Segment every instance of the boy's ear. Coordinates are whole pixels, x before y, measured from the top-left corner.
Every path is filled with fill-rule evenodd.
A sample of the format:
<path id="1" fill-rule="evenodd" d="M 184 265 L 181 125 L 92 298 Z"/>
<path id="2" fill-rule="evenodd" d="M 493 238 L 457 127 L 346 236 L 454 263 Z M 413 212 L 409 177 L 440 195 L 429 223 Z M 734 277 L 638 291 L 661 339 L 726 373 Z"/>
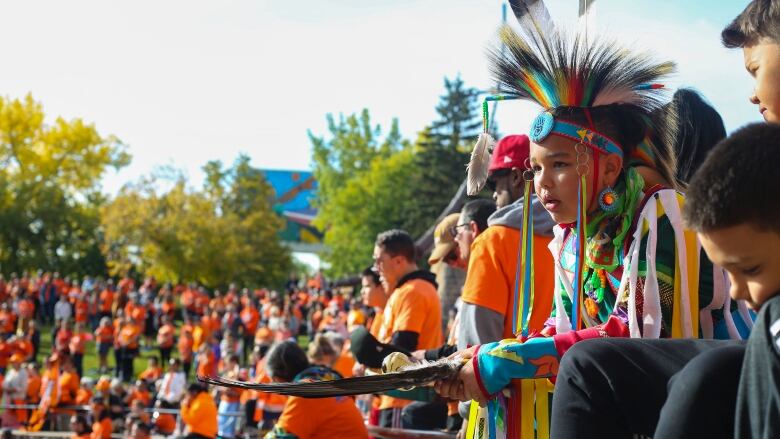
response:
<path id="1" fill-rule="evenodd" d="M 622 171 L 623 159 L 619 155 L 615 154 L 607 154 L 603 159 L 604 166 L 603 183 L 608 186 L 613 187 Z"/>

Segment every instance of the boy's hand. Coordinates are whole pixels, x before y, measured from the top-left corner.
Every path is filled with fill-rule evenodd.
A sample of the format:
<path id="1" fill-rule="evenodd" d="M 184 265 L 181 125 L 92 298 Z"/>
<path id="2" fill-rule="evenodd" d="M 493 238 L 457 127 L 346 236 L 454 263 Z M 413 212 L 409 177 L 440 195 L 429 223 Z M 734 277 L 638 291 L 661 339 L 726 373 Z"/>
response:
<path id="1" fill-rule="evenodd" d="M 483 407 L 488 398 L 483 394 L 478 385 L 474 368 L 474 361 L 471 361 L 480 346 L 474 346 L 467 349 L 452 354 L 449 358 L 460 358 L 468 360 L 460 370 L 457 376 L 449 380 L 435 383 L 434 388 L 440 395 L 446 398 L 463 401 L 475 400 Z"/>

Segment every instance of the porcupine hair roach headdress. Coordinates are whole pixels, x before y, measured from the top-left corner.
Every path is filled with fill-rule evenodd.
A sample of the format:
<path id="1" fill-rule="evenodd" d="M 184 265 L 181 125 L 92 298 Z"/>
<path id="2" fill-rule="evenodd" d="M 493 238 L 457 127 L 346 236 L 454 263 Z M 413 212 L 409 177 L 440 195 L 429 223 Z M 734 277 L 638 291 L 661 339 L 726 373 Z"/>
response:
<path id="1" fill-rule="evenodd" d="M 667 150 L 671 142 L 661 141 L 661 147 L 650 141 L 651 133 L 665 141 L 665 127 L 658 126 L 649 114 L 664 103 L 665 91 L 659 82 L 675 70 L 674 62 L 656 62 L 647 54 L 632 52 L 611 41 L 578 34 L 571 38 L 555 27 L 542 0 L 509 0 L 520 27 L 519 33 L 508 26 L 501 27 L 499 34 L 503 50 L 495 49 L 489 52 L 490 69 L 495 79 L 502 98 L 523 99 L 537 103 L 543 110 L 535 119 L 529 131 L 530 140 L 538 144 L 552 134 L 576 141 L 578 164 L 587 163 L 586 153 L 593 153 L 594 168 L 598 170 L 598 155 L 603 154 L 619 154 L 623 159 L 624 167 L 643 165 L 653 168 L 670 183 L 675 182 L 673 155 Z M 524 273 L 518 273 L 515 291 L 515 334 L 521 329 L 525 334 L 533 298 L 532 225 L 530 202 L 530 179 L 526 180 L 521 257 L 524 262 Z M 582 265 L 585 253 L 585 226 L 587 209 L 592 203 L 587 200 L 586 179 L 587 170 L 578 165 L 580 176 L 577 229 L 578 247 L 574 291 L 582 292 Z M 578 328 L 581 323 L 579 294 L 574 294 L 572 321 Z M 469 173 L 473 178 L 472 187 L 481 183 L 475 178 L 484 175 L 470 166 Z M 482 139 L 487 146 L 489 137 L 486 133 Z"/>

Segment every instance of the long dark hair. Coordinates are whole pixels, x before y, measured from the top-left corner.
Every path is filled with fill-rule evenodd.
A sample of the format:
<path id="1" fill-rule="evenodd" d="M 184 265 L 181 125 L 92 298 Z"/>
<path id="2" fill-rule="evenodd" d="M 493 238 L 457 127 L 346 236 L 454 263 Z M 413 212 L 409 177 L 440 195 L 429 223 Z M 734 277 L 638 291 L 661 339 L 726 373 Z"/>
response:
<path id="1" fill-rule="evenodd" d="M 677 125 L 673 131 L 676 135 L 673 140 L 674 144 L 670 146 L 676 156 L 677 167 L 676 178 L 679 185 L 685 187 L 695 172 L 701 165 L 708 154 L 718 142 L 726 137 L 726 132 L 722 117 L 705 99 L 701 94 L 691 88 L 683 88 L 676 91 L 671 102 L 658 111 L 663 114 L 676 113 L 675 121 Z"/>

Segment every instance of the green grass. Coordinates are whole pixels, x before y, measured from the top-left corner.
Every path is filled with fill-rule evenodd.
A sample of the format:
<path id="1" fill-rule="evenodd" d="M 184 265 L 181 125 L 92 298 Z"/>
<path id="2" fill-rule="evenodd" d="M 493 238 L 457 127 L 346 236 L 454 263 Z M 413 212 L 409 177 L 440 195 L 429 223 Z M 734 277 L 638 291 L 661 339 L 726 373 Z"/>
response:
<path id="1" fill-rule="evenodd" d="M 84 376 L 90 377 L 97 380 L 101 375 L 98 370 L 99 362 L 95 342 L 87 342 L 83 362 Z M 52 329 L 50 325 L 40 325 L 41 335 L 38 360 L 41 364 L 51 353 L 52 349 Z M 134 359 L 134 371 L 136 376 L 147 367 L 148 358 L 155 356 L 159 358 L 159 349 L 147 350 L 140 349 L 139 356 Z M 108 352 L 109 376 L 112 372 L 115 365 L 113 349 Z M 175 348 L 172 356 L 177 356 Z"/>
<path id="2" fill-rule="evenodd" d="M 84 376 L 90 377 L 97 380 L 101 375 L 98 370 L 99 362 L 95 342 L 87 342 L 83 362 Z M 38 359 L 39 363 L 43 363 L 45 359 L 51 354 L 52 346 L 52 330 L 50 325 L 40 325 L 41 335 Z M 159 357 L 159 350 L 155 348 L 150 350 L 141 349 L 138 356 L 134 359 L 134 371 L 136 376 L 146 369 L 150 357 Z M 115 365 L 113 349 L 111 349 L 108 354 L 109 375 L 113 374 L 113 369 Z M 299 345 L 306 351 L 309 342 L 308 336 L 298 336 L 297 339 Z M 178 357 L 178 352 L 175 347 L 171 354 L 174 357 Z"/>

